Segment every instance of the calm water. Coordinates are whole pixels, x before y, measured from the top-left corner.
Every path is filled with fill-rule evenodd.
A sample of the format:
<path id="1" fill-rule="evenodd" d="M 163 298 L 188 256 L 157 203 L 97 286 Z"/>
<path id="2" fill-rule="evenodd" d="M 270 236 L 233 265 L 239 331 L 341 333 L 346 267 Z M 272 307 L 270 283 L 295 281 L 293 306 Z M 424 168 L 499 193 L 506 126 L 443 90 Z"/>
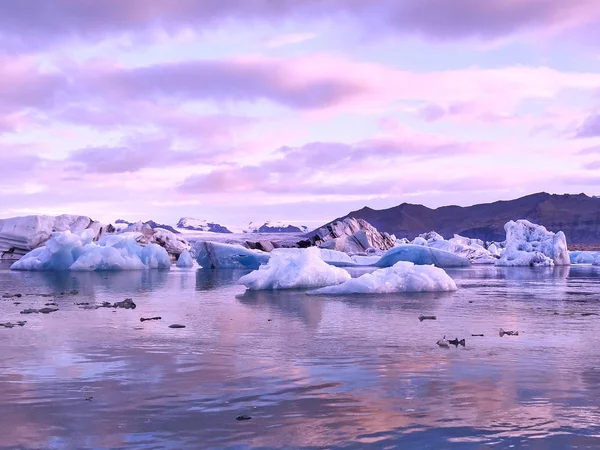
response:
<path id="1" fill-rule="evenodd" d="M 416 295 L 310 297 L 301 292 L 249 292 L 234 283 L 243 272 L 223 271 L 191 271 L 72 274 L 68 273 L 15 273 L 0 265 L 0 293 L 22 293 L 22 298 L 0 299 L 0 322 L 27 320 L 26 326 L 0 330 L 0 448 L 359 448 L 532 448 L 537 449 L 600 448 L 600 317 L 581 313 L 600 313 L 600 269 L 590 267 L 546 269 L 473 268 L 449 271 L 461 289 L 455 293 Z M 60 311 L 47 315 L 20 315 L 22 309 L 41 306 L 54 299 L 25 294 L 56 293 L 77 288 L 79 295 L 56 297 Z M 129 296 L 138 304 L 136 310 L 82 310 L 76 302 L 118 302 Z M 466 338 L 466 347 L 442 349 L 435 344 L 441 336 Z M 519 337 L 498 337 L 500 328 L 520 331 Z M 419 314 L 435 314 L 439 320 L 419 322 Z M 161 321 L 140 323 L 140 317 L 161 316 Z M 235 421 L 238 415 L 251 415 L 252 421 Z M 186 325 L 185 329 L 168 329 L 173 322 Z"/>

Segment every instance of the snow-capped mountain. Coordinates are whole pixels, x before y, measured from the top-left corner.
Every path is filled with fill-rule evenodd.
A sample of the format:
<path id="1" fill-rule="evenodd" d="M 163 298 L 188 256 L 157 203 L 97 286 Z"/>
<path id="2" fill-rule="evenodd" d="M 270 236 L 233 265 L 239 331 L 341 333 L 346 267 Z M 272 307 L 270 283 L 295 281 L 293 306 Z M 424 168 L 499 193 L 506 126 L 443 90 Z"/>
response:
<path id="1" fill-rule="evenodd" d="M 176 226 L 176 228 L 184 230 L 195 231 L 207 232 L 224 233 L 233 233 L 224 226 L 219 224 L 193 218 L 185 217 L 179 220 Z"/>
<path id="2" fill-rule="evenodd" d="M 181 233 L 169 225 L 161 224 L 151 220 L 144 222 L 140 222 L 148 225 L 154 229 L 158 228 L 160 229 L 164 229 L 176 234 Z M 134 224 L 134 222 L 129 222 L 125 220 L 121 219 L 117 219 L 113 225 L 117 230 L 122 230 Z"/>
<path id="3" fill-rule="evenodd" d="M 294 233 L 305 233 L 308 231 L 308 227 L 300 225 L 295 225 L 283 222 L 268 221 L 262 224 L 251 222 L 246 230 L 243 231 L 246 233 L 287 233 L 285 232 Z"/>

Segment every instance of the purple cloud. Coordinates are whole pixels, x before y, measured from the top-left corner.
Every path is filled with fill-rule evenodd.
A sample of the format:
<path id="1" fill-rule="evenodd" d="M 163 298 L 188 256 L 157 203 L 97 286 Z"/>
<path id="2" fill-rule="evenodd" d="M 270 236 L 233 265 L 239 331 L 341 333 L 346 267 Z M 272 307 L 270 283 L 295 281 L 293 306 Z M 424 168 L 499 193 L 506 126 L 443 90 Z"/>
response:
<path id="1" fill-rule="evenodd" d="M 587 117 L 577 130 L 575 134 L 575 138 L 587 138 L 600 137 L 600 113 L 594 113 Z"/>
<path id="2" fill-rule="evenodd" d="M 325 18 L 353 22 L 372 31 L 389 30 L 396 33 L 421 35 L 438 39 L 453 39 L 471 37 L 492 39 L 526 30 L 565 28 L 583 26 L 598 20 L 600 8 L 596 1 L 521 0 L 517 1 L 495 0 L 380 0 L 373 2 L 358 0 L 279 0 L 275 1 L 255 0 L 170 0 L 129 0 L 125 2 L 117 0 L 20 0 L 0 2 L 0 45 L 5 49 L 30 49 L 42 47 L 73 38 L 97 41 L 112 35 L 150 32 L 159 29 L 174 33 L 184 29 L 213 27 L 228 20 L 273 22 L 278 23 L 283 20 L 294 19 L 306 22 Z"/>

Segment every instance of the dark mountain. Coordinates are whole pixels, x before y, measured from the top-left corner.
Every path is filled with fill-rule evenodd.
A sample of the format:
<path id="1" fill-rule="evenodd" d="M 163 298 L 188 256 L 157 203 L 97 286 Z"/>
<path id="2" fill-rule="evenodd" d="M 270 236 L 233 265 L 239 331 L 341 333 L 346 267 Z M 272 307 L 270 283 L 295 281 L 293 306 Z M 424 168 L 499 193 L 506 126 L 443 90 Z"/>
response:
<path id="1" fill-rule="evenodd" d="M 381 231 L 395 234 L 399 238 L 413 238 L 422 233 L 434 230 L 447 238 L 457 234 L 489 241 L 501 241 L 505 239 L 504 224 L 510 220 L 525 219 L 544 226 L 551 231 L 564 231 L 570 243 L 600 243 L 600 198 L 590 197 L 584 194 L 570 195 L 556 195 L 545 193 L 537 193 L 517 199 L 465 207 L 455 206 L 448 206 L 432 209 L 424 206 L 405 203 L 385 210 L 374 210 L 368 207 L 352 212 L 338 220 L 348 217 L 364 219 Z"/>

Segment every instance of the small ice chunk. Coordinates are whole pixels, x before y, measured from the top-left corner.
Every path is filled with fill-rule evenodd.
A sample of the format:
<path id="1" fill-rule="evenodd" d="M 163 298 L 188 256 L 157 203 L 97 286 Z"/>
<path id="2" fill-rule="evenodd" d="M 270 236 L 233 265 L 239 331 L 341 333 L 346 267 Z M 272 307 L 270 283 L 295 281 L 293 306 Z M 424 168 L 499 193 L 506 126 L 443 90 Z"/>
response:
<path id="1" fill-rule="evenodd" d="M 428 292 L 451 291 L 457 290 L 457 286 L 451 277 L 447 275 L 445 271 L 432 265 L 416 265 L 410 262 L 401 261 L 390 267 L 377 270 L 349 280 L 342 284 L 323 288 L 308 293 L 312 295 L 334 295 L 357 294 L 383 294 L 405 292 Z"/>
<path id="2" fill-rule="evenodd" d="M 339 284 L 351 279 L 350 274 L 343 269 L 329 265 L 322 258 L 318 248 L 312 247 L 300 251 L 288 252 L 274 252 L 267 264 L 252 272 L 240 278 L 239 283 L 244 285 L 251 290 L 308 289 Z"/>
<path id="3" fill-rule="evenodd" d="M 188 250 L 184 250 L 180 255 L 177 261 L 176 266 L 179 268 L 189 268 L 193 267 L 194 262 L 192 257 L 189 251 Z"/>

